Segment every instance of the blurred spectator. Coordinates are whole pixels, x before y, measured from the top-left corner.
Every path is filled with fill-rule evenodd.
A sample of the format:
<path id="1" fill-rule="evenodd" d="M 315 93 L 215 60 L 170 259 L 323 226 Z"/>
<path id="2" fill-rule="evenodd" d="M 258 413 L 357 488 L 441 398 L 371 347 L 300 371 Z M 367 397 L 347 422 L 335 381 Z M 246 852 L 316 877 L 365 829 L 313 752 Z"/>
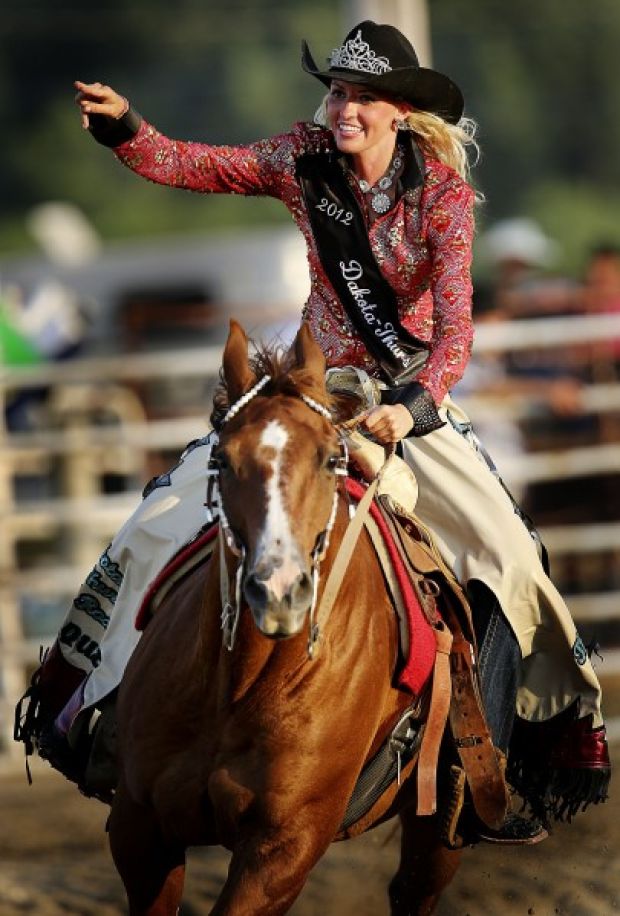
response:
<path id="1" fill-rule="evenodd" d="M 551 380 L 512 372 L 509 360 L 505 354 L 498 352 L 477 352 L 474 344 L 473 354 L 462 381 L 454 389 L 455 396 L 486 395 L 501 399 L 507 409 L 502 412 L 501 405 L 495 404 L 491 412 L 472 417 L 476 433 L 491 456 L 507 486 L 518 502 L 525 494 L 521 458 L 528 450 L 527 436 L 522 425 L 514 416 L 505 402 L 512 397 L 527 396 L 530 414 L 544 417 L 546 425 L 555 418 L 574 417 L 581 413 L 581 384 L 571 377 L 561 377 Z M 496 306 L 491 288 L 480 286 L 474 291 L 473 310 L 475 325 L 512 320 L 508 312 Z"/>
<path id="2" fill-rule="evenodd" d="M 71 290 L 57 280 L 51 278 L 44 281 L 31 291 L 31 295 L 15 301 L 14 319 L 20 328 L 28 337 L 42 358 L 53 361 L 65 359 L 75 355 L 80 350 L 85 334 L 85 319 L 77 297 Z"/>
<path id="3" fill-rule="evenodd" d="M 30 365 L 48 361 L 58 361 L 73 357 L 81 351 L 85 336 L 86 326 L 80 305 L 74 293 L 54 279 L 49 279 L 40 284 L 28 296 L 15 287 L 5 291 L 0 318 L 0 330 L 2 347 L 0 361 L 9 366 Z M 14 392 L 8 396 L 5 411 L 6 427 L 12 431 L 25 431 L 40 425 L 40 413 L 48 394 L 46 386 Z"/>
<path id="4" fill-rule="evenodd" d="M 618 441 L 620 427 L 615 414 L 604 412 L 599 415 L 585 412 L 582 395 L 584 382 L 616 382 L 620 363 L 620 339 L 591 344 L 587 342 L 548 348 L 516 349 L 505 358 L 503 378 L 497 371 L 500 361 L 496 359 L 496 379 L 486 379 L 485 393 L 500 395 L 522 394 L 527 396 L 530 408 L 517 427 L 522 439 L 519 443 L 514 429 L 510 434 L 510 449 L 506 449 L 506 475 L 510 484 L 511 450 L 520 445 L 521 452 L 591 445 L 604 441 Z M 550 273 L 560 249 L 534 222 L 519 219 L 506 221 L 492 228 L 480 240 L 481 252 L 491 272 L 491 284 L 486 294 L 490 305 L 486 320 L 493 316 L 504 320 L 533 319 L 580 314 L 620 313 L 620 245 L 599 245 L 591 252 L 582 284 Z M 618 516 L 617 475 L 582 474 L 578 478 L 535 482 L 516 495 L 523 499 L 525 510 L 540 522 L 557 523 Z M 500 471 L 503 459 L 501 449 L 497 452 Z M 492 438 L 488 440 L 492 451 L 496 446 Z M 487 438 L 487 431 L 483 429 L 480 437 Z"/>
<path id="5" fill-rule="evenodd" d="M 611 314 L 620 315 L 620 245 L 608 243 L 598 245 L 592 249 L 585 270 L 582 294 L 582 307 L 585 314 Z M 590 351 L 591 361 L 590 379 L 594 382 L 617 381 L 620 377 L 620 336 L 615 339 L 593 344 Z"/>
<path id="6" fill-rule="evenodd" d="M 490 271 L 490 283 L 481 299 L 479 291 L 474 300 L 474 315 L 480 320 L 504 320 L 534 318 L 573 313 L 582 306 L 580 286 L 574 281 L 548 273 L 560 253 L 559 245 L 547 236 L 533 219 L 515 218 L 499 222 L 480 237 L 479 248 L 481 257 Z M 530 394 L 541 405 L 546 406 L 547 420 L 552 421 L 565 417 L 574 418 L 581 411 L 581 365 L 571 348 L 556 348 L 517 350 L 502 358 L 504 378 L 502 384 L 506 392 Z M 480 311 L 483 299 L 486 303 L 483 309 L 484 319 Z"/>
<path id="7" fill-rule="evenodd" d="M 36 364 L 42 360 L 36 348 L 20 328 L 16 327 L 12 317 L 12 310 L 8 299 L 0 298 L 0 365 L 10 367 L 30 365 Z"/>
<path id="8" fill-rule="evenodd" d="M 585 270 L 582 297 L 583 310 L 588 315 L 607 314 L 620 315 L 620 244 L 604 243 L 596 246 L 591 250 Z M 614 384 L 620 382 L 620 334 L 609 339 L 591 343 L 588 347 L 585 363 L 587 380 L 594 384 Z M 607 410 L 598 414 L 598 440 L 603 443 L 620 443 L 620 412 Z M 620 513 L 618 479 L 616 475 L 610 475 L 604 478 L 604 498 L 616 519 Z"/>
<path id="9" fill-rule="evenodd" d="M 491 413 L 471 416 L 474 423 L 474 430 L 508 488 L 518 502 L 522 495 L 522 482 L 518 474 L 520 459 L 525 451 L 524 439 L 519 426 L 510 415 L 494 407 Z M 457 401 L 461 396 L 482 395 L 502 395 L 512 393 L 511 382 L 507 374 L 506 360 L 504 354 L 496 352 L 477 352 L 474 344 L 473 353 L 464 375 L 453 391 Z M 496 307 L 492 290 L 488 287 L 477 285 L 474 290 L 473 305 L 473 314 L 475 325 L 496 321 L 506 321 L 505 313 Z"/>
<path id="10" fill-rule="evenodd" d="M 557 257 L 559 249 L 556 243 L 545 235 L 540 227 L 533 220 L 526 218 L 513 218 L 497 222 L 488 230 L 481 235 L 478 244 L 479 257 L 492 271 L 496 289 L 514 288 L 529 280 L 533 276 L 537 276 L 540 270 L 550 268 Z"/>
<path id="11" fill-rule="evenodd" d="M 578 286 L 575 282 L 550 273 L 560 253 L 560 246 L 545 234 L 535 221 L 525 218 L 515 218 L 501 221 L 481 235 L 478 246 L 481 263 L 487 267 L 496 307 L 503 309 L 509 317 L 526 318 L 550 314 L 563 314 L 579 308 Z"/>
<path id="12" fill-rule="evenodd" d="M 620 245 L 608 244 L 601 244 L 592 249 L 585 274 L 585 283 L 584 298 L 587 310 L 592 312 L 615 313 L 620 313 Z"/>
<path id="13" fill-rule="evenodd" d="M 26 291 L 14 287 L 4 292 L 2 343 L 7 355 L 0 351 L 0 362 L 10 365 L 62 360 L 73 357 L 81 352 L 86 337 L 86 324 L 83 310 L 74 292 L 55 278 L 51 270 L 49 276 L 33 289 Z M 75 268 L 95 259 L 101 248 L 100 240 L 89 222 L 75 206 L 66 202 L 48 202 L 33 208 L 26 219 L 27 226 L 52 265 L 62 268 Z M 41 408 L 45 403 L 48 393 L 46 386 L 9 393 L 5 409 L 6 424 L 10 431 L 23 431 L 37 427 L 41 421 Z M 17 337 L 21 341 L 20 356 L 16 363 Z"/>

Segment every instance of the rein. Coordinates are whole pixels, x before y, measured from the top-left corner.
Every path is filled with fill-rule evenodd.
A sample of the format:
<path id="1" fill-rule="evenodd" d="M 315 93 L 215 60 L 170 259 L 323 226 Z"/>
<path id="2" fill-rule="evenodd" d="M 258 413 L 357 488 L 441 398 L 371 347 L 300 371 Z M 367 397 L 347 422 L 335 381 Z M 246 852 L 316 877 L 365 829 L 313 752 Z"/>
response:
<path id="1" fill-rule="evenodd" d="M 316 622 L 314 626 L 318 638 L 320 631 L 319 627 L 326 624 L 338 594 L 356 544 L 367 517 L 383 473 L 394 452 L 393 448 L 387 451 L 386 459 L 376 475 L 367 488 L 355 511 L 350 520 L 329 573 L 316 615 Z M 308 648 L 309 656 L 313 658 L 316 640 Z M 315 601 L 311 609 L 311 617 L 314 610 Z"/>
<path id="2" fill-rule="evenodd" d="M 330 514 L 325 527 L 318 535 L 311 556 L 311 571 L 313 594 L 309 614 L 309 632 L 307 650 L 310 660 L 315 657 L 320 636 L 320 628 L 326 625 L 368 512 L 385 468 L 394 453 L 394 446 L 386 450 L 386 459 L 354 511 L 345 488 L 345 493 L 349 506 L 349 522 L 328 577 L 318 608 L 317 603 L 321 563 L 327 552 L 337 513 L 339 487 L 336 483 Z M 221 623 L 223 644 L 229 651 L 233 650 L 241 609 L 241 590 L 246 552 L 229 523 L 223 506 L 219 484 L 220 469 L 216 460 L 210 459 L 207 470 L 208 483 L 205 504 L 209 524 L 219 517 L 220 529 L 220 587 L 222 608 Z M 351 419 L 335 426 L 339 435 L 341 454 L 335 473 L 339 478 L 346 477 L 348 470 L 348 450 L 344 434 L 357 428 L 368 415 L 366 411 Z M 222 421 L 222 427 L 251 401 L 272 378 L 266 374 L 228 409 Z M 309 396 L 302 393 L 298 396 L 309 407 L 333 424 L 333 418 L 328 408 Z M 226 546 L 237 559 L 232 597 L 225 551 Z"/>

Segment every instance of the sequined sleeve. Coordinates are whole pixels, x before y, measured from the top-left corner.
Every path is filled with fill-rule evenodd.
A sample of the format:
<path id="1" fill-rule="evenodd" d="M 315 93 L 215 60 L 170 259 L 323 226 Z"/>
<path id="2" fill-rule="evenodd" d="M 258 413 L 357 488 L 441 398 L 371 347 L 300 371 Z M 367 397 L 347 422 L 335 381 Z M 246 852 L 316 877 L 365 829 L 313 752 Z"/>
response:
<path id="1" fill-rule="evenodd" d="M 473 326 L 471 314 L 472 287 L 470 271 L 474 225 L 473 213 L 474 193 L 471 187 L 456 176 L 441 189 L 441 193 L 428 201 L 427 236 L 432 263 L 431 274 L 431 290 L 433 297 L 433 328 L 430 357 L 417 379 L 432 395 L 436 403 L 440 404 L 444 397 L 462 376 L 470 356 L 473 340 Z"/>
<path id="2" fill-rule="evenodd" d="M 169 139 L 144 120 L 133 139 L 116 147 L 114 151 L 120 161 L 139 175 L 159 184 L 205 193 L 224 193 L 248 195 L 266 195 L 281 197 L 286 178 L 294 175 L 296 157 L 308 149 L 314 149 L 323 139 L 325 131 L 313 132 L 312 127 L 300 122 L 288 133 L 242 146 L 221 146 Z"/>

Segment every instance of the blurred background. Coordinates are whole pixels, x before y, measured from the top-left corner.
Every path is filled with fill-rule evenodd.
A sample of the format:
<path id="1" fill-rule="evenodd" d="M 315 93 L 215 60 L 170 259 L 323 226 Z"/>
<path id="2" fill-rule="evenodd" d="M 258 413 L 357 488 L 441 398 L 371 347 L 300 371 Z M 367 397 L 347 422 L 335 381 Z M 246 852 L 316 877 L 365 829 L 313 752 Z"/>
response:
<path id="1" fill-rule="evenodd" d="M 478 121 L 482 154 L 472 176 L 481 197 L 474 259 L 476 344 L 468 372 L 455 391 L 515 496 L 540 527 L 551 556 L 552 575 L 571 607 L 604 684 L 612 736 L 620 737 L 620 162 L 619 3 L 615 0 L 523 0 L 515 5 L 496 0 L 225 0 L 122 0 L 88 4 L 57 0 L 4 0 L 0 21 L 0 441 L 0 762 L 10 770 L 22 751 L 11 740 L 13 708 L 38 662 L 39 647 L 50 643 L 80 581 L 137 501 L 145 480 L 172 465 L 185 442 L 206 432 L 211 393 L 230 316 L 238 318 L 256 337 L 288 336 L 297 324 L 308 286 L 304 246 L 285 209 L 274 200 L 196 195 L 141 182 L 80 129 L 73 80 L 106 82 L 130 99 L 137 110 L 169 136 L 213 143 L 241 143 L 284 131 L 296 120 L 311 119 L 321 97 L 321 86 L 300 70 L 300 41 L 305 37 L 320 62 L 355 22 L 367 17 L 395 24 L 409 34 L 423 62 L 451 75 L 466 94 L 466 114 Z M 565 913 L 609 913 L 619 905 L 608 893 L 600 909 L 564 908 Z"/>

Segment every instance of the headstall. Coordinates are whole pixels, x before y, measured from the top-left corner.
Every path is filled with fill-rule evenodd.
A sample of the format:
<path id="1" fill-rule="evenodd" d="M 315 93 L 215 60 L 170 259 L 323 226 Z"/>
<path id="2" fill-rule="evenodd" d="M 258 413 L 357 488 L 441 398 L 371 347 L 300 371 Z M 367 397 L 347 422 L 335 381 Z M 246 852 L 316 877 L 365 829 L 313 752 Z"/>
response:
<path id="1" fill-rule="evenodd" d="M 224 646 L 231 652 L 234 646 L 241 608 L 241 591 L 246 553 L 245 547 L 230 525 L 222 502 L 219 476 L 221 469 L 216 458 L 210 457 L 207 468 L 207 490 L 205 503 L 208 524 L 219 518 L 220 530 L 220 584 L 222 604 L 221 621 Z M 336 484 L 329 517 L 325 527 L 318 535 L 311 556 L 311 573 L 313 592 L 309 618 L 308 657 L 313 658 L 320 631 L 315 619 L 319 580 L 320 565 L 328 550 L 331 533 L 336 519 L 339 489 Z M 223 418 L 220 429 L 240 412 L 271 380 L 271 376 L 265 375 L 228 409 Z M 328 408 L 308 395 L 300 393 L 299 397 L 310 408 L 333 424 L 333 418 Z M 349 457 L 347 445 L 343 435 L 339 434 L 341 453 L 335 472 L 338 477 L 346 477 Z M 225 553 L 224 544 L 237 559 L 232 597 Z M 350 515 L 352 509 L 349 502 Z"/>

